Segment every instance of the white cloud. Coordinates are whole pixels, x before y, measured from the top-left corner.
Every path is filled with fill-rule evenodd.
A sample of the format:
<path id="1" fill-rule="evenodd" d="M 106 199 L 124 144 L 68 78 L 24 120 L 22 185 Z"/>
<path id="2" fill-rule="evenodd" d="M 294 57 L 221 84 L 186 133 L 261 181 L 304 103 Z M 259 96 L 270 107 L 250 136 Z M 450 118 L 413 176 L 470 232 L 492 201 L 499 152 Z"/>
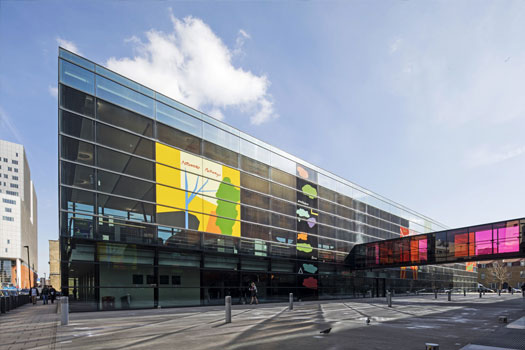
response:
<path id="1" fill-rule="evenodd" d="M 59 46 L 63 47 L 63 48 L 80 55 L 82 55 L 82 54 L 74 42 L 63 39 L 64 38 L 57 37 L 56 40 Z"/>
<path id="2" fill-rule="evenodd" d="M 18 143 L 23 144 L 23 142 L 20 134 L 18 130 L 13 123 L 5 111 L 0 107 L 0 130 L 7 131 L 7 135 L 11 135 Z M 2 136 L 2 133 L 0 133 L 0 136 Z"/>
<path id="3" fill-rule="evenodd" d="M 55 86 L 53 86 L 49 85 L 48 87 L 48 91 L 51 96 L 55 98 L 57 98 L 58 94 L 58 88 Z"/>
<path id="4" fill-rule="evenodd" d="M 396 52 L 400 47 L 402 43 L 402 39 L 398 38 L 394 40 L 390 43 L 389 50 L 390 54 L 392 54 Z"/>
<path id="5" fill-rule="evenodd" d="M 106 62 L 109 68 L 197 109 L 212 111 L 216 117 L 222 118 L 227 109 L 232 108 L 249 114 L 251 123 L 258 125 L 276 117 L 271 96 L 268 92 L 270 82 L 265 75 L 258 75 L 233 65 L 232 60 L 235 50 L 230 50 L 205 22 L 197 18 L 187 17 L 181 20 L 171 16 L 173 32 L 165 33 L 153 29 L 145 33 L 146 38 L 144 41 L 134 36 L 126 41 L 134 46 L 135 57 L 111 58 Z M 240 30 L 236 45 L 239 49 L 249 36 L 244 30 Z"/>
<path id="6" fill-rule="evenodd" d="M 514 158 L 518 157 L 525 154 L 525 146 L 512 146 L 508 145 L 496 150 L 490 149 L 485 146 L 472 151 L 466 155 L 466 165 L 472 168 L 483 166 L 486 166 L 495 164 Z"/>

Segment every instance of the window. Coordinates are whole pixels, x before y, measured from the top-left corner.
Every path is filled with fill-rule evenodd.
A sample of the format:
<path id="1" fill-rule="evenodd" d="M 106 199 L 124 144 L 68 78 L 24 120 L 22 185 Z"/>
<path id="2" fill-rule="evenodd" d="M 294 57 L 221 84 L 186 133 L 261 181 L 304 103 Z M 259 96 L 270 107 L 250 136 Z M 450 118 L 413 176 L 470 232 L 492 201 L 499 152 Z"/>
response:
<path id="1" fill-rule="evenodd" d="M 169 283 L 169 275 L 160 275 L 159 278 L 159 283 L 162 285 L 168 285 Z"/>
<path id="2" fill-rule="evenodd" d="M 18 196 L 19 194 L 18 192 L 6 190 L 6 194 L 14 196 Z"/>
<path id="3" fill-rule="evenodd" d="M 520 271 L 520 278 L 525 278 L 525 271 Z"/>
<path id="4" fill-rule="evenodd" d="M 12 171 L 12 167 L 8 167 L 8 171 Z"/>
<path id="5" fill-rule="evenodd" d="M 14 172 L 17 173 L 18 173 L 18 168 L 14 168 Z"/>
<path id="6" fill-rule="evenodd" d="M 68 62 L 60 60 L 59 74 L 60 82 L 64 83 L 91 94 L 95 93 L 94 92 L 94 74 L 78 66 Z"/>
<path id="7" fill-rule="evenodd" d="M 159 140 L 168 144 L 196 154 L 201 154 L 201 143 L 200 139 L 192 135 L 186 133 L 182 131 L 174 129 L 160 123 L 157 123 L 157 136 Z"/>
<path id="8" fill-rule="evenodd" d="M 18 180 L 18 176 L 12 176 L 12 180 L 18 181 L 16 180 Z"/>
<path id="9" fill-rule="evenodd" d="M 215 144 L 205 141 L 203 141 L 203 155 L 211 159 L 216 160 L 225 164 L 238 168 L 238 154 L 232 151 Z"/>
<path id="10" fill-rule="evenodd" d="M 119 127 L 127 129 L 139 134 L 151 137 L 153 134 L 153 121 L 130 111 L 112 104 L 98 99 L 97 102 L 97 114 L 96 112 L 97 119 L 104 121 Z"/>
<path id="11" fill-rule="evenodd" d="M 16 201 L 14 200 L 4 198 L 2 199 L 3 203 L 11 204 L 15 205 L 16 203 Z"/>
<path id="12" fill-rule="evenodd" d="M 94 157 L 94 148 L 91 144 L 73 139 L 66 137 L 61 137 L 61 157 L 69 160 L 86 164 L 93 165 Z"/>
<path id="13" fill-rule="evenodd" d="M 144 138 L 101 124 L 97 124 L 96 133 L 97 131 L 97 141 L 102 144 L 131 153 L 152 159 L 153 159 L 154 149 L 153 142 Z"/>
<path id="14" fill-rule="evenodd" d="M 8 174 L 4 174 L 4 178 L 8 179 L 6 178 L 8 178 Z"/>
<path id="15" fill-rule="evenodd" d="M 7 216 L 3 216 L 3 220 L 13 222 L 14 220 L 14 218 L 12 217 Z"/>
<path id="16" fill-rule="evenodd" d="M 102 192 L 110 193 L 123 196 L 130 197 L 147 201 L 155 201 L 155 186 L 153 183 L 142 181 L 136 179 L 99 170 L 97 172 L 97 189 Z"/>
<path id="17" fill-rule="evenodd" d="M 139 275 L 135 274 L 133 275 L 132 276 L 132 284 L 136 285 L 143 284 L 143 275 Z"/>
<path id="18" fill-rule="evenodd" d="M 486 276 L 485 273 L 481 273 L 481 279 L 484 280 Z"/>
<path id="19" fill-rule="evenodd" d="M 154 163 L 140 158 L 135 157 L 119 152 L 96 146 L 97 158 L 97 164 L 99 167 L 134 176 L 150 180 L 154 180 Z"/>
<path id="20" fill-rule="evenodd" d="M 178 129 L 198 137 L 202 137 L 202 121 L 199 120 L 187 114 L 182 112 L 177 109 L 172 108 L 160 102 L 156 102 L 156 112 L 157 120 L 163 123 L 174 127 Z"/>
<path id="21" fill-rule="evenodd" d="M 16 153 L 16 157 L 18 157 L 18 153 Z"/>
<path id="22" fill-rule="evenodd" d="M 12 164 L 17 165 L 18 165 L 18 161 L 16 160 L 12 160 Z"/>
<path id="23" fill-rule="evenodd" d="M 95 179 L 94 169 L 75 164 L 67 162 L 61 162 L 61 181 L 63 184 L 85 188 L 90 189 L 94 189 Z"/>
<path id="24" fill-rule="evenodd" d="M 96 95 L 108 101 L 111 101 L 117 104 L 135 111 L 139 113 L 150 117 L 154 117 L 154 103 L 152 99 L 140 93 L 136 92 L 110 80 L 104 78 L 100 76 L 96 76 Z"/>
<path id="25" fill-rule="evenodd" d="M 10 240 L 8 238 L 7 243 L 8 244 L 10 244 Z"/>
<path id="26" fill-rule="evenodd" d="M 13 188 L 18 188 L 18 184 L 16 184 L 10 183 L 10 187 Z"/>
<path id="27" fill-rule="evenodd" d="M 11 213 L 12 212 L 12 208 L 7 208 L 6 206 L 5 211 L 6 212 Z"/>
<path id="28" fill-rule="evenodd" d="M 181 285 L 181 276 L 172 276 L 172 285 Z"/>
<path id="29" fill-rule="evenodd" d="M 63 133 L 84 139 L 93 140 L 94 121 L 63 110 L 60 110 L 60 129 Z"/>
<path id="30" fill-rule="evenodd" d="M 94 116 L 94 97 L 83 93 L 77 90 L 70 88 L 66 86 L 60 85 L 60 106 L 69 110 L 88 116 Z"/>
<path id="31" fill-rule="evenodd" d="M 524 259 L 520 261 L 520 266 L 525 267 L 525 259 Z"/>
<path id="32" fill-rule="evenodd" d="M 8 159 L 7 158 L 3 158 L 4 163 L 5 162 L 8 162 Z"/>

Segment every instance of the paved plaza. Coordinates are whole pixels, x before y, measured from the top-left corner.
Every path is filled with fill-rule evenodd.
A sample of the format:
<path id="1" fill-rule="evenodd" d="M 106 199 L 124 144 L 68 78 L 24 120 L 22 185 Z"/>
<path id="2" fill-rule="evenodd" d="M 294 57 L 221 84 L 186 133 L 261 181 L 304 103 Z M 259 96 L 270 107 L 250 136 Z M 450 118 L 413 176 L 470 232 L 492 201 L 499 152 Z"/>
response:
<path id="1" fill-rule="evenodd" d="M 312 302 L 294 303 L 294 311 L 288 311 L 288 304 L 243 305 L 233 306 L 232 323 L 226 325 L 224 317 L 224 307 L 200 307 L 171 309 L 76 313 L 70 314 L 70 325 L 59 326 L 59 315 L 54 313 L 56 306 L 38 306 L 26 305 L 0 318 L 2 325 L 0 349 L 215 349 L 425 349 L 425 343 L 439 343 L 441 350 L 450 349 L 478 350 L 495 348 L 478 347 L 483 345 L 502 349 L 525 349 L 525 299 L 517 295 L 485 295 L 481 300 L 476 293 L 465 296 L 455 294 L 452 301 L 447 301 L 446 295 L 440 295 L 436 301 L 433 295 L 402 297 L 393 297 L 393 307 L 389 309 L 384 299 L 341 300 L 328 302 Z M 498 316 L 507 315 L 508 324 L 499 321 Z M 319 332 L 329 328 L 331 332 L 325 335 Z"/>

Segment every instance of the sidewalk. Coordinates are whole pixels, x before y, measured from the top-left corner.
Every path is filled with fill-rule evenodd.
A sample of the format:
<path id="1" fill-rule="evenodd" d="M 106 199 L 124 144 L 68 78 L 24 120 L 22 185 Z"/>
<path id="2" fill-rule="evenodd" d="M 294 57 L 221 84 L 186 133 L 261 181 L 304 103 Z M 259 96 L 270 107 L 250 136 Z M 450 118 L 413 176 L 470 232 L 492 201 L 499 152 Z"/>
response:
<path id="1" fill-rule="evenodd" d="M 27 304 L 11 311 L 9 313 L 0 315 L 0 350 L 45 349 L 55 349 L 55 343 L 59 316 L 56 312 L 57 307 L 57 303 L 45 305 L 39 300 L 37 305 Z"/>

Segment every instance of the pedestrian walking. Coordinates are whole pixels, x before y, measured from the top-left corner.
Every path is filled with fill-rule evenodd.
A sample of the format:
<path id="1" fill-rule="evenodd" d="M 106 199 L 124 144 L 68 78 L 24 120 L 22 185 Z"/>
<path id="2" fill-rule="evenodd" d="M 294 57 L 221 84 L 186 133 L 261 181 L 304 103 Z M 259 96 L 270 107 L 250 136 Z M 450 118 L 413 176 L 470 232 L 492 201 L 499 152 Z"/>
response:
<path id="1" fill-rule="evenodd" d="M 35 285 L 30 290 L 30 294 L 33 306 L 34 305 L 36 305 L 37 301 L 37 297 L 39 296 L 39 292 Z"/>
<path id="2" fill-rule="evenodd" d="M 44 286 L 41 293 L 42 293 L 42 295 L 43 305 L 44 305 L 48 304 L 49 290 L 47 286 L 48 285 L 44 285 Z"/>
<path id="3" fill-rule="evenodd" d="M 49 294 L 52 304 L 54 304 L 54 300 L 56 299 L 56 291 L 52 286 L 49 290 Z"/>
<path id="4" fill-rule="evenodd" d="M 525 299 L 525 283 L 523 283 L 521 287 L 522 291 L 522 295 Z"/>
<path id="5" fill-rule="evenodd" d="M 257 288 L 254 282 L 252 282 L 249 289 L 251 296 L 251 300 L 250 305 L 253 304 L 254 298 L 257 305 L 258 304 L 257 293 Z"/>

